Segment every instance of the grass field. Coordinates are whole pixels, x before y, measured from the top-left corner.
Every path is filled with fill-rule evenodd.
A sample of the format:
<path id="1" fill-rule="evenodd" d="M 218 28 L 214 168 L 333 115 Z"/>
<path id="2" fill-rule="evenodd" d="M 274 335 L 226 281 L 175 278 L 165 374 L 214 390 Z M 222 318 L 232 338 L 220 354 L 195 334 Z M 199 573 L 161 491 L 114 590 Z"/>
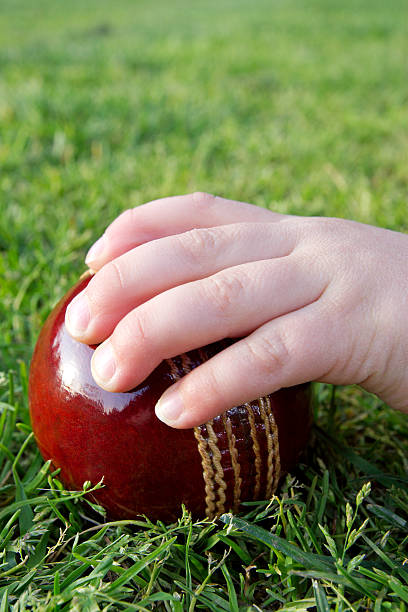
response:
<path id="1" fill-rule="evenodd" d="M 31 434 L 27 402 L 27 371 L 34 343 L 47 313 L 84 269 L 84 252 L 121 210 L 158 197 L 202 190 L 290 213 L 348 217 L 402 231 L 408 231 L 408 8 L 405 0 L 309 0 L 209 0 L 205 2 L 129 0 L 70 0 L 1 0 L 0 15 L 0 611 L 191 610 L 406 610 L 408 606 L 408 420 L 358 389 L 317 385 L 314 434 L 302 465 L 284 483 L 274 501 L 247 505 L 246 513 L 211 523 L 192 523 L 186 513 L 171 527 L 144 519 L 136 523 L 96 523 L 82 494 L 65 492 L 40 457 Z"/>

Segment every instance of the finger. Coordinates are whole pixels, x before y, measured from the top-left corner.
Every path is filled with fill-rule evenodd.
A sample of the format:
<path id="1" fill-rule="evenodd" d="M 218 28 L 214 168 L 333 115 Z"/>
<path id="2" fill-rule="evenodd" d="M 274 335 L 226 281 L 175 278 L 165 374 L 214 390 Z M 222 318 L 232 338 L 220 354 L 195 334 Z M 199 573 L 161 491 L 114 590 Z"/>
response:
<path id="1" fill-rule="evenodd" d="M 329 319 L 322 316 L 318 303 L 313 303 L 305 308 L 291 313 L 267 323 L 246 338 L 234 344 L 198 367 L 170 387 L 160 399 L 156 407 L 156 415 L 168 425 L 178 428 L 188 428 L 200 425 L 221 414 L 228 409 L 267 395 L 281 388 L 316 380 L 324 380 L 336 361 L 336 343 L 333 325 Z"/>
<path id="2" fill-rule="evenodd" d="M 224 270 L 208 278 L 176 287 L 158 295 L 134 310 L 121 320 L 108 340 L 98 347 L 93 356 L 92 369 L 95 380 L 102 387 L 110 391 L 126 391 L 136 386 L 164 359 L 226 337 L 237 337 L 245 335 L 272 318 L 302 307 L 318 298 L 324 288 L 325 282 L 320 273 L 309 268 L 306 283 L 304 265 L 301 258 L 290 256 L 282 259 L 252 262 Z"/>
<path id="3" fill-rule="evenodd" d="M 66 315 L 66 324 L 69 332 L 78 340 L 91 344 L 100 343 L 110 335 L 119 321 L 132 309 L 158 294 L 178 285 L 204 278 L 224 269 L 256 260 L 288 256 L 295 246 L 297 238 L 297 228 L 287 221 L 277 224 L 247 223 L 191 230 L 182 234 L 167 237 L 149 242 L 128 252 L 105 265 L 92 279 L 86 288 L 68 307 Z"/>
<path id="4" fill-rule="evenodd" d="M 145 242 L 174 234 L 178 234 L 194 228 L 210 227 L 240 222 L 271 222 L 282 219 L 284 216 L 256 206 L 222 198 L 203 193 L 194 193 L 187 195 L 170 197 L 161 199 L 127 210 L 109 225 L 103 236 L 92 246 L 86 258 L 87 265 L 94 270 L 99 270 L 104 264 L 131 249 Z"/>

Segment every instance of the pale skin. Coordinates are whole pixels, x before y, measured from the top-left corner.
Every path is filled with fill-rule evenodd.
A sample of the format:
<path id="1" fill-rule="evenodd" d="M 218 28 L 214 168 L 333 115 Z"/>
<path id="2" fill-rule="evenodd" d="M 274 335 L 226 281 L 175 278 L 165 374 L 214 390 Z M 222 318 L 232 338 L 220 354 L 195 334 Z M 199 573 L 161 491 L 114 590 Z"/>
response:
<path id="1" fill-rule="evenodd" d="M 116 393 L 134 388 L 164 359 L 227 337 L 240 338 L 237 342 L 198 367 L 168 389 L 155 407 L 157 416 L 171 427 L 188 428 L 204 423 L 229 408 L 283 388 L 308 381 L 360 385 L 395 408 L 408 413 L 408 235 L 341 219 L 286 216 L 248 204 L 200 193 L 157 200 L 124 212 L 109 226 L 101 239 L 90 249 L 85 263 L 96 273 L 84 291 L 69 306 L 66 317 L 67 329 L 75 339 L 88 344 L 99 344 L 92 358 L 92 373 L 99 386 Z"/>

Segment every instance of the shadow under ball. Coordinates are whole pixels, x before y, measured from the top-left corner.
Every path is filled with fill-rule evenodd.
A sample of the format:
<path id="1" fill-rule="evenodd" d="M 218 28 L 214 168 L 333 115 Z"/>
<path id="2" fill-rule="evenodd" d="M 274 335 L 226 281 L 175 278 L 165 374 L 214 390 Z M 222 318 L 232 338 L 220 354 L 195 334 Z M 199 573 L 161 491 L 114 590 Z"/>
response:
<path id="1" fill-rule="evenodd" d="M 169 427 L 155 417 L 154 407 L 164 390 L 189 371 L 227 346 L 230 340 L 215 343 L 162 362 L 141 385 L 129 392 L 115 393 L 104 391 L 92 379 L 90 363 L 94 348 L 75 341 L 66 331 L 64 320 L 67 304 L 90 282 L 89 276 L 76 284 L 57 305 L 49 316 L 39 336 L 30 367 L 29 390 L 30 413 L 34 434 L 44 460 L 51 459 L 53 466 L 61 469 L 59 477 L 67 488 L 80 489 L 86 480 L 96 484 L 104 477 L 104 487 L 92 494 L 95 501 L 106 508 L 109 517 L 119 519 L 145 514 L 153 520 L 174 521 L 181 513 L 181 503 L 197 518 L 213 517 L 230 510 L 238 511 L 241 502 L 271 498 L 281 477 L 294 467 L 307 442 L 311 421 L 311 387 L 307 384 L 280 390 L 273 394 L 231 409 L 202 426 L 186 430 L 177 430 Z"/>

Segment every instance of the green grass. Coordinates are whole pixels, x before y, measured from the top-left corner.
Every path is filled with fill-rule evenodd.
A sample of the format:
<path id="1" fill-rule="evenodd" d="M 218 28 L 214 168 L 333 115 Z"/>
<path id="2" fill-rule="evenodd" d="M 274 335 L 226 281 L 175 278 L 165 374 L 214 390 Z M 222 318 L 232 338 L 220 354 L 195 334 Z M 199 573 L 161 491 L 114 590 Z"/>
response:
<path id="1" fill-rule="evenodd" d="M 209 0 L 205 2 L 127 1 L 2 0 L 0 12 L 0 611 L 189 610 L 406 610 L 408 606 L 408 452 L 408 420 L 356 388 L 335 389 L 319 384 L 316 397 L 316 424 L 310 446 L 298 470 L 287 478 L 273 502 L 250 504 L 238 518 L 227 515 L 215 523 L 192 523 L 187 512 L 172 526 L 149 522 L 104 524 L 80 493 L 65 492 L 40 457 L 31 434 L 26 393 L 29 360 L 40 326 L 53 305 L 84 269 L 83 258 L 88 246 L 120 211 L 153 198 L 200 189 L 290 213 L 342 216 L 407 231 L 408 144 L 407 11 L 406 1 Z"/>

